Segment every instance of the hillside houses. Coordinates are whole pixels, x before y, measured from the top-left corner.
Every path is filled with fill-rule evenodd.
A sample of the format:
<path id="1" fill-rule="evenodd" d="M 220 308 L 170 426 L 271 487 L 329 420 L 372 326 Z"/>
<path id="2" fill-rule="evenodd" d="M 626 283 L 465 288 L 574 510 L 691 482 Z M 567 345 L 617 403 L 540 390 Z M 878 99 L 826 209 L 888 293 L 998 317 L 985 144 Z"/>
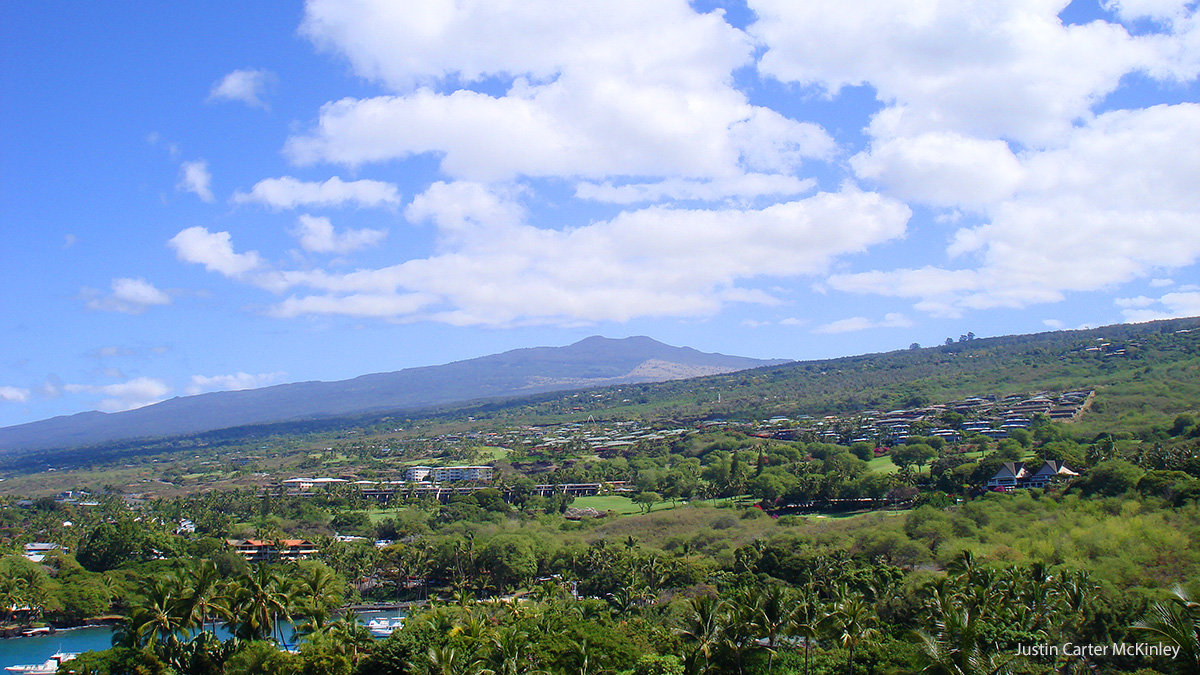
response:
<path id="1" fill-rule="evenodd" d="M 988 490 L 1010 491 L 1014 489 L 1031 488 L 1044 488 L 1051 484 L 1079 475 L 1061 462 L 1047 460 L 1037 471 L 1030 473 L 1020 462 L 1005 462 L 987 484 Z"/>
<path id="2" fill-rule="evenodd" d="M 818 419 L 796 420 L 792 427 L 783 428 L 777 417 L 759 424 L 757 429 L 760 434 L 783 439 L 807 439 L 833 443 L 871 442 L 881 446 L 903 443 L 912 435 L 939 437 L 948 442 L 958 442 L 971 435 L 978 434 L 995 440 L 1007 438 L 1015 429 L 1029 429 L 1035 416 L 1044 415 L 1054 421 L 1069 421 L 1076 418 L 1092 398 L 1094 392 L 1086 390 L 1061 393 L 1038 392 L 1025 395 L 975 397 L 913 409 L 903 409 L 884 412 L 869 410 L 852 417 L 831 415 Z"/>

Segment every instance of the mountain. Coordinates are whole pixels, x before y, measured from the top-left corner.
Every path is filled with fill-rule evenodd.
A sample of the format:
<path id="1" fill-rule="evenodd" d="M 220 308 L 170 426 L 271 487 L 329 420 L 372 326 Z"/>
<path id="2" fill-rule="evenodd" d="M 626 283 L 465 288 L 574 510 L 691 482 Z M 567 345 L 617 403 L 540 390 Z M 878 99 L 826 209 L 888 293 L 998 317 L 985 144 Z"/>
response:
<path id="1" fill-rule="evenodd" d="M 644 336 L 616 339 L 594 336 L 565 347 L 535 347 L 441 365 L 366 375 L 345 381 L 292 383 L 257 389 L 178 397 L 139 409 L 118 413 L 86 412 L 0 429 L 0 452 L 79 446 L 121 439 L 181 435 L 245 425 L 421 407 L 460 401 L 628 383 L 655 382 L 731 372 L 787 362 L 700 352 L 691 348 L 669 346 Z"/>

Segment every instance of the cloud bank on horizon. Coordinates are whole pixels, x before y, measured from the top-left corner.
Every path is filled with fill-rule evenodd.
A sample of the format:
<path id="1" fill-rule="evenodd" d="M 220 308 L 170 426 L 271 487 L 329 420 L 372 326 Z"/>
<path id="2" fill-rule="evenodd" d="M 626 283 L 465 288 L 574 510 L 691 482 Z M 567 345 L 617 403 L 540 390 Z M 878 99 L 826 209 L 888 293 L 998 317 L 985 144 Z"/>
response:
<path id="1" fill-rule="evenodd" d="M 657 320 L 685 322 L 727 317 L 735 327 L 777 326 L 813 337 L 911 329 L 918 324 L 1016 310 L 1044 312 L 1085 296 L 1127 322 L 1200 314 L 1200 88 L 1200 15 L 1194 0 L 1039 0 L 935 2 L 744 0 L 491 3 L 482 1 L 307 0 L 295 32 L 309 54 L 342 71 L 340 85 L 299 107 L 282 99 L 305 86 L 305 72 L 264 54 L 260 63 L 209 64 L 187 105 L 275 131 L 274 155 L 253 157 L 251 178 L 217 148 L 179 146 L 154 130 L 146 140 L 171 154 L 173 190 L 159 199 L 189 200 L 201 215 L 164 224 L 153 243 L 170 264 L 150 271 L 122 270 L 82 287 L 76 298 L 88 312 L 140 321 L 200 303 L 226 303 L 232 311 L 291 326 L 299 319 L 487 329 L 570 328 Z M 23 405 L 42 395 L 89 394 L 106 410 L 128 409 L 175 394 L 260 386 L 285 380 L 284 371 L 195 375 L 176 384 L 143 375 L 106 383 L 0 382 L 0 403 Z M 59 238 L 74 252 L 86 242 L 73 232 Z M 843 313 L 805 312 L 819 301 Z M 1065 327 L 1063 320 L 1038 318 L 1039 325 Z"/>

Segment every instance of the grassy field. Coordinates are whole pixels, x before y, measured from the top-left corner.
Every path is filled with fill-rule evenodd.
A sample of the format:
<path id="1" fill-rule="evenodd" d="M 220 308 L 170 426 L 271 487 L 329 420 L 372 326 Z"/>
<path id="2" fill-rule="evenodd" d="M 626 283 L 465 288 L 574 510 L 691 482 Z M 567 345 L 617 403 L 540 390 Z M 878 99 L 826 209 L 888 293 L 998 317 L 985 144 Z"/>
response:
<path id="1" fill-rule="evenodd" d="M 633 502 L 630 498 L 618 495 L 597 495 L 593 496 L 577 497 L 570 506 L 581 509 L 592 508 L 602 512 L 611 511 L 623 515 L 641 513 L 641 507 Z M 672 508 L 672 504 L 668 502 L 661 502 L 654 505 L 652 510 L 657 511 Z"/>
<path id="2" fill-rule="evenodd" d="M 887 473 L 894 473 L 899 469 L 892 461 L 889 455 L 886 454 L 872 459 L 868 461 L 868 469 L 872 471 Z"/>
<path id="3" fill-rule="evenodd" d="M 510 454 L 511 450 L 506 448 L 494 446 L 486 446 L 478 449 L 479 455 L 479 461 L 486 463 L 493 462 L 497 460 L 504 459 Z"/>

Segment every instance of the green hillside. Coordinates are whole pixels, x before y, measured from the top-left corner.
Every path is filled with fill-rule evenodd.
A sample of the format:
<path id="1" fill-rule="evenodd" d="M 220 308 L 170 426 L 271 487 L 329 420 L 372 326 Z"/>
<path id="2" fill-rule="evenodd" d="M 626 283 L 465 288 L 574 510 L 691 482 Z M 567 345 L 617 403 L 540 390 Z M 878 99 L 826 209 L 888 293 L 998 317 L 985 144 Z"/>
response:
<path id="1" fill-rule="evenodd" d="M 158 455 L 218 448 L 253 449 L 267 441 L 276 452 L 350 434 L 381 434 L 417 423 L 467 428 L 488 424 L 537 424 L 593 420 L 672 420 L 688 422 L 706 419 L 765 419 L 775 416 L 818 416 L 909 408 L 972 397 L 1095 389 L 1094 402 L 1072 428 L 1081 436 L 1109 431 L 1141 436 L 1169 426 L 1178 413 L 1200 410 L 1200 319 L 1192 318 L 1084 330 L 989 338 L 962 339 L 951 344 L 826 360 L 800 362 L 672 382 L 618 385 L 584 390 L 494 399 L 426 408 L 240 427 L 186 436 L 111 443 L 88 447 L 11 454 L 0 460 L 0 470 L 20 472 L 48 467 L 113 462 L 123 457 Z"/>

